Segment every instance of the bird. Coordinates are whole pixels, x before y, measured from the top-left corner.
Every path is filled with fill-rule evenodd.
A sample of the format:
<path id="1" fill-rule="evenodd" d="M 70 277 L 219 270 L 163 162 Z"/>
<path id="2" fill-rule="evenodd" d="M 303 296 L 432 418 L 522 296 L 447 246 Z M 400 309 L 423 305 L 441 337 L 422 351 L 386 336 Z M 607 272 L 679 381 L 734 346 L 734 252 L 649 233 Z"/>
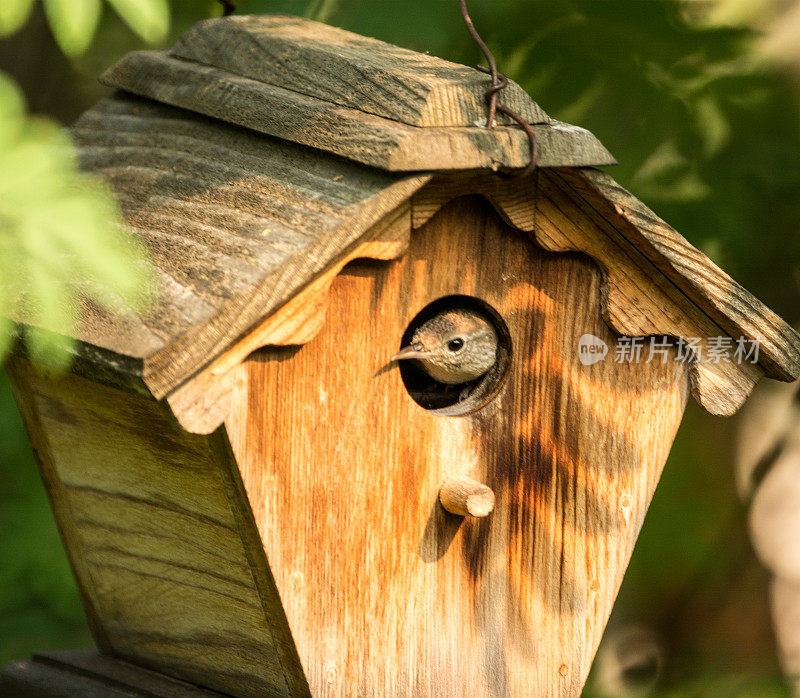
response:
<path id="1" fill-rule="evenodd" d="M 485 315 L 469 308 L 454 308 L 441 311 L 423 323 L 414 331 L 410 343 L 393 356 L 391 361 L 417 360 L 423 371 L 434 380 L 445 385 L 455 385 L 468 383 L 483 377 L 496 364 L 498 353 L 498 336 L 493 324 Z"/>

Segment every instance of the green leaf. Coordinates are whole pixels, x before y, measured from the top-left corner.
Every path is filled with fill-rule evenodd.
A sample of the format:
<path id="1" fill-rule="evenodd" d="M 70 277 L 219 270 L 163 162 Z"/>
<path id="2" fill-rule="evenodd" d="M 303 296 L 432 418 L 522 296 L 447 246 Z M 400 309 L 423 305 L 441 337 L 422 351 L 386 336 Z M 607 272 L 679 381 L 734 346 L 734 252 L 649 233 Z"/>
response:
<path id="1" fill-rule="evenodd" d="M 33 5 L 33 0 L 3 0 L 0 4 L 0 36 L 8 35 L 18 30 L 24 25 L 28 18 Z"/>
<path id="2" fill-rule="evenodd" d="M 44 7 L 51 29 L 60 48 L 68 56 L 78 56 L 85 52 L 92 40 L 96 31 L 100 15 L 101 7 L 101 0 L 44 0 Z"/>
<path id="3" fill-rule="evenodd" d="M 717 100 L 710 96 L 697 100 L 695 107 L 696 126 L 703 140 L 703 153 L 707 158 L 716 155 L 723 148 L 730 138 L 730 125 Z"/>
<path id="4" fill-rule="evenodd" d="M 24 124 L 25 102 L 21 90 L 6 76 L 0 73 L 0 150 L 6 150 L 10 144 L 17 139 Z"/>
<path id="5" fill-rule="evenodd" d="M 167 0 L 108 0 L 109 3 L 136 34 L 149 43 L 156 43 L 162 41 L 166 38 L 169 28 L 169 6 Z"/>
<path id="6" fill-rule="evenodd" d="M 25 101 L 22 92 L 16 84 L 4 74 L 0 73 L 0 123 L 9 119 L 20 120 L 24 114 L 25 108 Z"/>

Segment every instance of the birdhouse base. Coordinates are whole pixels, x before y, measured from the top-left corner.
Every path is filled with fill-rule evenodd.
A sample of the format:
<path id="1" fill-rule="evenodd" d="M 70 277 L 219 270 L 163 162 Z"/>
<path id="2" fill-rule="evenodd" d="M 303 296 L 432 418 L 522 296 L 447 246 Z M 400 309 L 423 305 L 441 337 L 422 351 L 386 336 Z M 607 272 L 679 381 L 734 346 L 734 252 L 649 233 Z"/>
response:
<path id="1" fill-rule="evenodd" d="M 101 654 L 95 650 L 59 651 L 35 653 L 31 659 L 18 661 L 6 666 L 0 675 L 0 695 L 18 698 L 66 698 L 74 696 L 89 698 L 119 698 L 123 696 L 144 695 L 160 698 L 215 698 L 222 695 Z"/>

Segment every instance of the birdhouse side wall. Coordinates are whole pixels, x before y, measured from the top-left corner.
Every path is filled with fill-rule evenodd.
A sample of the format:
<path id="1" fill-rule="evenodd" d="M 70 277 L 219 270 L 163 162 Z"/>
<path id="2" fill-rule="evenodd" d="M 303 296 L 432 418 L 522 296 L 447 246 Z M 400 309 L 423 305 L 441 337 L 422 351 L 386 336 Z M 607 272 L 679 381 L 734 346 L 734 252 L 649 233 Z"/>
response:
<path id="1" fill-rule="evenodd" d="M 95 639 L 101 651 L 190 682 L 238 696 L 307 695 L 307 690 L 224 429 L 204 437 L 183 432 L 160 403 L 14 357 L 8 364 L 10 378 L 40 465 L 41 472 Z"/>
<path id="2" fill-rule="evenodd" d="M 503 221 L 483 198 L 462 198 L 450 203 L 412 236 L 408 252 L 396 262 L 353 262 L 332 284 L 326 325 L 304 347 L 261 349 L 246 360 L 226 425 L 286 616 L 313 695 L 518 696 L 579 695 L 686 403 L 687 371 L 668 348 L 664 360 L 636 363 L 614 361 L 617 339 L 601 319 L 599 268 L 583 254 L 548 254 Z M 387 364 L 413 317 L 430 302 L 452 294 L 469 294 L 489 304 L 506 322 L 512 343 L 510 369 L 496 396 L 480 410 L 462 417 L 444 417 L 423 409 L 409 395 L 396 368 Z M 442 480 L 459 474 L 486 484 L 496 493 L 496 509 L 485 519 L 465 519 L 445 513 L 436 499 Z M 589 366 L 579 362 L 580 336 L 589 334 L 608 347 L 606 359 Z"/>

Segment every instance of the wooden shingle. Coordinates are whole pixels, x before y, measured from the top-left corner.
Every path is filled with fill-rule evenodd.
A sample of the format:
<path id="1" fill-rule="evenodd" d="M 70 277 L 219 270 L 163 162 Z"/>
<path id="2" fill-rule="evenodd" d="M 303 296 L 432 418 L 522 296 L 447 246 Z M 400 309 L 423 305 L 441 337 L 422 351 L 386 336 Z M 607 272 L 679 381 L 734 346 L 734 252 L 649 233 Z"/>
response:
<path id="1" fill-rule="evenodd" d="M 100 78 L 109 86 L 391 171 L 457 170 L 525 166 L 530 159 L 527 135 L 503 116 L 497 128 L 484 128 L 487 76 L 475 69 L 397 47 L 308 20 L 279 16 L 242 17 L 203 21 L 187 32 L 171 51 L 135 52 L 127 55 Z M 614 158 L 588 130 L 551 120 L 513 80 L 503 91 L 504 102 L 532 123 L 539 142 L 539 166 L 583 166 L 616 164 Z"/>
<path id="2" fill-rule="evenodd" d="M 92 308 L 82 325 L 79 341 L 142 361 L 146 385 L 160 397 L 296 293 L 380 218 L 391 212 L 429 179 L 427 175 L 398 176 L 182 111 L 129 96 L 107 99 L 80 117 L 71 131 L 80 148 L 81 167 L 101 175 L 115 190 L 132 235 L 146 245 L 158 285 L 156 305 L 142 318 L 133 321 Z"/>

